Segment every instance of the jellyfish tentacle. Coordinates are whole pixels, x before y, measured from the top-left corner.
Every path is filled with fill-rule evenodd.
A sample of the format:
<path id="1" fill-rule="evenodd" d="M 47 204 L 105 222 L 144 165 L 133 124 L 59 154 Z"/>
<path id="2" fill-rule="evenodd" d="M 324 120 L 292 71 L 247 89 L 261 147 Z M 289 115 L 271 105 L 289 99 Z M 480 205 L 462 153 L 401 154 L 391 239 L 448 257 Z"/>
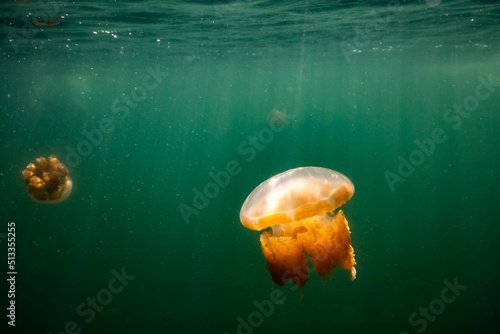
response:
<path id="1" fill-rule="evenodd" d="M 262 251 L 266 260 L 267 267 L 273 281 L 280 286 L 284 285 L 289 281 L 293 281 L 296 285 L 301 286 L 305 285 L 309 279 L 306 256 L 305 255 L 302 244 L 296 239 L 289 237 L 275 237 L 265 231 L 260 238 Z"/>

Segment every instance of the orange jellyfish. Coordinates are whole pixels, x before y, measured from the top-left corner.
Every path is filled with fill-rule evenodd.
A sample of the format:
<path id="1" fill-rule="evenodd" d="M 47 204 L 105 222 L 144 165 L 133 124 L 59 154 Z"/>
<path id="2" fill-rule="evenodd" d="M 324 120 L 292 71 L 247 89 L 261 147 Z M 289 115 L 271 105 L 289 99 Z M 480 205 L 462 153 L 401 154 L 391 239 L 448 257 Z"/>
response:
<path id="1" fill-rule="evenodd" d="M 63 202 L 69 195 L 72 188 L 72 182 L 69 176 L 69 173 L 65 165 L 58 160 L 55 156 L 49 156 L 48 158 L 42 157 L 37 158 L 34 163 L 30 163 L 22 173 L 23 178 L 28 188 L 28 192 L 29 194 L 35 202 L 47 204 Z"/>
<path id="2" fill-rule="evenodd" d="M 354 252 L 351 243 L 349 226 L 342 210 L 334 211 L 354 195 L 354 186 L 347 177 L 335 171 L 319 167 L 299 167 L 276 175 L 262 183 L 250 193 L 243 204 L 240 213 L 241 223 L 247 228 L 258 231 L 269 228 L 272 230 L 261 233 L 260 240 L 262 251 L 266 260 L 267 268 L 274 282 L 280 286 L 290 281 L 300 287 L 304 286 L 309 280 L 306 255 L 309 257 L 315 270 L 322 279 L 336 266 L 350 271 L 350 276 L 353 281 L 356 275 Z"/>

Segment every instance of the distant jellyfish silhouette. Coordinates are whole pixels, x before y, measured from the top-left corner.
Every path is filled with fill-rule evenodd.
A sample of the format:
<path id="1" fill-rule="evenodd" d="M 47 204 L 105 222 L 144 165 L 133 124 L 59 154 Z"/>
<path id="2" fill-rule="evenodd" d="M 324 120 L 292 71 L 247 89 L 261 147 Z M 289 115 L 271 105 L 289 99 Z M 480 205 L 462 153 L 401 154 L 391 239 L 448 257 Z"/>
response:
<path id="1" fill-rule="evenodd" d="M 294 122 L 297 120 L 297 116 L 295 115 L 290 114 L 286 111 L 286 107 L 282 110 L 275 108 L 274 108 L 267 114 L 268 122 L 275 125 L 276 126 L 283 126 L 289 124 L 290 122 Z"/>
<path id="2" fill-rule="evenodd" d="M 273 281 L 281 287 L 289 281 L 300 287 L 304 286 L 309 280 L 306 256 L 307 254 L 319 276 L 323 278 L 336 266 L 350 271 L 350 276 L 353 281 L 356 276 L 354 252 L 351 243 L 349 226 L 342 210 L 334 211 L 354 195 L 354 186 L 347 177 L 335 171 L 319 167 L 300 167 L 278 174 L 262 183 L 249 194 L 240 211 L 240 222 L 249 229 L 259 231 L 270 227 L 272 231 L 264 231 L 260 237 L 261 248 Z"/>
<path id="3" fill-rule="evenodd" d="M 69 176 L 69 173 L 65 165 L 58 160 L 55 156 L 49 156 L 48 158 L 42 157 L 37 158 L 34 163 L 30 163 L 22 173 L 23 178 L 28 188 L 28 192 L 34 201 L 39 203 L 48 204 L 59 203 L 65 200 L 70 194 L 72 187 L 72 182 Z"/>
<path id="4" fill-rule="evenodd" d="M 55 26 L 60 24 L 60 21 L 54 19 L 50 19 L 46 18 L 48 19 L 35 19 L 31 21 L 33 25 L 37 26 L 38 27 L 48 27 Z"/>

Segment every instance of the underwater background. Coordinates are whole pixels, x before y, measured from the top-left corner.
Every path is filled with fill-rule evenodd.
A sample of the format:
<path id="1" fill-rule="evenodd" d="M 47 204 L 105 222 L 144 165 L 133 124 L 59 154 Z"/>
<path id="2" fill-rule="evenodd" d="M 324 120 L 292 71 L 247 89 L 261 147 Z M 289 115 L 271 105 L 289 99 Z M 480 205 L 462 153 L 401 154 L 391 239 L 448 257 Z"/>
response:
<path id="1" fill-rule="evenodd" d="M 2 294 L 8 295 L 8 224 L 15 223 L 15 326 L 8 325 L 9 301 L 2 297 L 2 333 L 13 333 L 396 333 L 497 333 L 500 290 L 498 209 L 500 201 L 500 5 L 493 1 L 76 1 L 2 2 L 0 4 L 0 147 Z M 324 284 L 314 272 L 301 294 L 291 283 L 279 289 L 271 280 L 260 249 L 259 232 L 247 230 L 239 222 L 239 210 L 247 195 L 259 184 L 277 173 L 300 166 L 322 166 L 347 175 L 357 188 L 353 198 L 342 207 L 349 222 L 357 264 L 357 280 L 350 281 L 348 272 L 337 267 Z M 65 203 L 44 206 L 31 201 L 20 173 L 36 157 L 54 154 L 69 167 L 74 189 Z M 215 184 L 217 178 L 236 162 L 241 172 Z M 270 130 L 272 119 L 279 119 L 281 127 Z M 212 193 L 200 202 L 200 194 L 209 188 Z"/>

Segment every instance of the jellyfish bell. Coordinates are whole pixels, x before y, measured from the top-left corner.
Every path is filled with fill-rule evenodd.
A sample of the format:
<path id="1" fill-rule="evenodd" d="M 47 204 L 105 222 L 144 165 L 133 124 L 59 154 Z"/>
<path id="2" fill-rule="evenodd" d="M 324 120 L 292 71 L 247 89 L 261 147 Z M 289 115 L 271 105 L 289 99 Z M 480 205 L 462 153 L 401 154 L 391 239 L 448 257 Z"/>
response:
<path id="1" fill-rule="evenodd" d="M 30 163 L 22 173 L 23 178 L 27 186 L 29 195 L 35 202 L 45 204 L 55 204 L 66 200 L 70 193 L 72 188 L 72 181 L 66 166 L 59 161 L 55 156 L 49 156 L 48 158 L 42 157 L 37 158 L 34 162 Z"/>
<path id="2" fill-rule="evenodd" d="M 245 227 L 258 231 L 271 227 L 271 231 L 265 231 L 260 238 L 262 251 L 266 259 L 267 267 L 275 283 L 282 286 L 290 280 L 301 287 L 306 284 L 309 278 L 306 255 L 307 254 L 318 274 L 322 277 L 330 273 L 336 265 L 350 271 L 352 280 L 356 277 L 354 252 L 350 243 L 350 233 L 347 221 L 342 210 L 336 210 L 354 195 L 354 185 L 345 175 L 332 170 L 319 167 L 299 167 L 279 174 L 262 183 L 253 190 L 244 202 L 240 212 L 240 220 Z"/>
<path id="3" fill-rule="evenodd" d="M 319 167 L 300 167 L 278 174 L 264 182 L 254 189 L 244 202 L 240 212 L 240 220 L 245 227 L 258 231 L 271 226 L 285 224 L 305 218 L 331 212 L 351 198 L 354 193 L 354 185 L 347 177 L 335 171 Z"/>

